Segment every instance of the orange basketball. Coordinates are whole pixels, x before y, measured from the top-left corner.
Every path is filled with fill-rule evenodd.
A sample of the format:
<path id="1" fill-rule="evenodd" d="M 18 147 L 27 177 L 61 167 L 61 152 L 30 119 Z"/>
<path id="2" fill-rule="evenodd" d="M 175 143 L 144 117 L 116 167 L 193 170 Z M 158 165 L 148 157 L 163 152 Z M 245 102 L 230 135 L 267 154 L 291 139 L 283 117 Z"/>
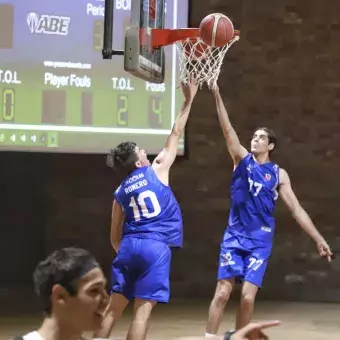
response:
<path id="1" fill-rule="evenodd" d="M 232 21 L 226 16 L 222 14 L 218 13 L 214 13 L 207 16 L 203 19 L 199 27 L 201 39 L 208 45 L 214 47 L 220 47 L 226 45 L 233 37 L 234 33 L 234 29 Z"/>

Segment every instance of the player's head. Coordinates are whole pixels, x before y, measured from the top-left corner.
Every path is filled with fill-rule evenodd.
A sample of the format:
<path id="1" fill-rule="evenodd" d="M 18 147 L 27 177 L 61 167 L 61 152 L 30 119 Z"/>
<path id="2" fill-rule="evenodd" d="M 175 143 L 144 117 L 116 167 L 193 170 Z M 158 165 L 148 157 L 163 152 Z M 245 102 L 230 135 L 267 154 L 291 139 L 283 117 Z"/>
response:
<path id="1" fill-rule="evenodd" d="M 253 135 L 251 142 L 251 152 L 255 155 L 266 154 L 266 153 L 270 155 L 274 150 L 276 147 L 277 143 L 277 139 L 274 132 L 271 130 L 265 127 L 261 127 L 257 129 L 256 129 Z"/>
<path id="2" fill-rule="evenodd" d="M 147 157 L 146 151 L 137 146 L 135 142 L 121 142 L 115 149 L 111 149 L 109 154 L 107 157 L 107 165 L 115 170 L 123 171 L 129 173 L 135 169 L 144 166 L 149 166 L 150 162 Z"/>
<path id="3" fill-rule="evenodd" d="M 33 277 L 36 292 L 43 306 L 44 311 L 48 317 L 56 319 L 59 325 L 75 332 L 94 331 L 100 328 L 102 321 L 102 314 L 108 302 L 108 296 L 105 289 L 106 281 L 102 271 L 98 263 L 92 255 L 86 250 L 78 248 L 64 248 L 54 252 L 36 266 Z"/>

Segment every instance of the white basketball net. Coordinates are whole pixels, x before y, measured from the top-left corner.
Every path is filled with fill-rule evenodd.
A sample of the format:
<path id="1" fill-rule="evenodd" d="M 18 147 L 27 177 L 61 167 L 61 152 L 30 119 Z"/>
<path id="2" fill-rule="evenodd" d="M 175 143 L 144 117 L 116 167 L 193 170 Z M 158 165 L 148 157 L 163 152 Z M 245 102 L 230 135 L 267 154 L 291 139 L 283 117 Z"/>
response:
<path id="1" fill-rule="evenodd" d="M 211 88 L 215 87 L 221 70 L 222 63 L 226 53 L 233 43 L 239 40 L 239 36 L 235 34 L 235 37 L 226 45 L 214 48 L 207 45 L 199 38 L 194 39 L 190 38 L 176 43 L 179 57 L 180 81 L 183 82 L 187 82 L 190 76 L 194 76 L 200 88 L 205 83 Z"/>

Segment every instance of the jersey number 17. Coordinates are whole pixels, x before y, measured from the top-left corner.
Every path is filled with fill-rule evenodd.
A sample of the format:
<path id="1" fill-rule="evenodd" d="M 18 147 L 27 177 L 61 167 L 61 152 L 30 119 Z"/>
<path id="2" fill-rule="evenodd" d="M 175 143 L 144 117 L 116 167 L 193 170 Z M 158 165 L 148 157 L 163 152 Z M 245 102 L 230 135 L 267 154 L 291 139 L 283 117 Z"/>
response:
<path id="1" fill-rule="evenodd" d="M 258 196 L 258 195 L 261 190 L 263 186 L 262 184 L 255 181 L 254 181 L 248 177 L 249 187 L 249 191 L 252 192 L 252 188 L 254 187 L 255 189 L 254 196 Z"/>

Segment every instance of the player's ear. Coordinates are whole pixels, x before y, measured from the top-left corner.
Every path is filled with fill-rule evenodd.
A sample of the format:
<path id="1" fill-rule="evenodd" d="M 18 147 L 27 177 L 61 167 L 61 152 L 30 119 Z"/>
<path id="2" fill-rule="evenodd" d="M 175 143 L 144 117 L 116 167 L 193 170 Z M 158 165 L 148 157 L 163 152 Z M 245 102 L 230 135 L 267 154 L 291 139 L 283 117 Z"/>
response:
<path id="1" fill-rule="evenodd" d="M 136 160 L 135 167 L 138 168 L 142 167 L 142 165 L 139 159 L 137 162 Z"/>
<path id="2" fill-rule="evenodd" d="M 275 145 L 274 143 L 270 143 L 268 147 L 270 152 L 271 151 L 274 149 Z"/>
<path id="3" fill-rule="evenodd" d="M 66 289 L 62 286 L 58 284 L 57 284 L 53 286 L 52 289 L 51 295 L 52 305 L 63 305 L 66 303 L 67 299 L 69 296 L 69 294 Z"/>

